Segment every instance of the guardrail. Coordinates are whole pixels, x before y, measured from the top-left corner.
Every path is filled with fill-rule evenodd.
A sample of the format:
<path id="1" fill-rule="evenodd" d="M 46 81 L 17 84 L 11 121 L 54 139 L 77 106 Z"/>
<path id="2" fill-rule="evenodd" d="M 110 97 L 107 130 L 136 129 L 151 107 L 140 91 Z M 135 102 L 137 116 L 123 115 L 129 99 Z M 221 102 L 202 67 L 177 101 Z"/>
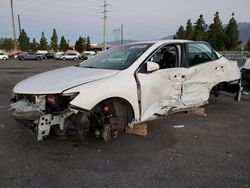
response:
<path id="1" fill-rule="evenodd" d="M 238 62 L 244 62 L 246 60 L 246 56 L 248 53 L 248 51 L 219 51 L 219 53 L 225 57 L 230 60 L 234 60 Z"/>

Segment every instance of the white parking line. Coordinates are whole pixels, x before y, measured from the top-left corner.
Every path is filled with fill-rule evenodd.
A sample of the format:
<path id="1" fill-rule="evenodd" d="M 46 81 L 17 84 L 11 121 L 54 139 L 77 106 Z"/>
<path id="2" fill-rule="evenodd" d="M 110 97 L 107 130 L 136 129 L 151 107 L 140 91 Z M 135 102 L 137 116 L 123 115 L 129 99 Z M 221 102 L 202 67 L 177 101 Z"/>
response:
<path id="1" fill-rule="evenodd" d="M 250 93 L 245 91 L 243 91 L 242 94 L 246 95 L 250 95 Z"/>
<path id="2" fill-rule="evenodd" d="M 11 107 L 9 105 L 7 106 L 0 106 L 0 109 L 3 109 Z"/>

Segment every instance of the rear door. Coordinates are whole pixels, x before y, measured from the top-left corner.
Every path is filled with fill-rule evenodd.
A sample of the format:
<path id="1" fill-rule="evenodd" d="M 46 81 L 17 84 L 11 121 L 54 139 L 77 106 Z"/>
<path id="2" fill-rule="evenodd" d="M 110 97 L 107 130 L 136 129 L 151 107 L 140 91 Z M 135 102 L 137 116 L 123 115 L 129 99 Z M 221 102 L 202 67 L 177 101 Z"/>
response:
<path id="1" fill-rule="evenodd" d="M 216 54 L 212 49 L 207 43 L 198 42 L 186 43 L 186 64 L 188 68 L 188 72 L 185 81 L 183 82 L 182 101 L 186 106 L 191 106 L 200 105 L 206 102 L 208 99 L 212 88 L 223 80 L 224 68 L 223 61 L 219 60 Z"/>

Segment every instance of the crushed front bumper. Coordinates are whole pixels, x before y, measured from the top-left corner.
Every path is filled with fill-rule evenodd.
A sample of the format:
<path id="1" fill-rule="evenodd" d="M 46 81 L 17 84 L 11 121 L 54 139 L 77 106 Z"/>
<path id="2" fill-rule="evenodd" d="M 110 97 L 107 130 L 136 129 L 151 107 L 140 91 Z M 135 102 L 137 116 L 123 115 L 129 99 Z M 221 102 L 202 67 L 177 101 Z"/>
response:
<path id="1" fill-rule="evenodd" d="M 41 110 L 39 106 L 35 104 L 25 100 L 21 100 L 11 104 L 11 106 L 10 110 L 11 114 L 17 121 L 21 120 L 27 128 L 29 128 L 34 133 L 36 140 L 40 141 L 42 140 L 49 135 L 52 126 L 57 125 L 59 126 L 60 130 L 64 130 L 65 128 L 64 126 L 66 118 L 74 114 L 74 111 L 73 111 L 69 109 L 60 114 L 49 114 L 44 111 Z"/>

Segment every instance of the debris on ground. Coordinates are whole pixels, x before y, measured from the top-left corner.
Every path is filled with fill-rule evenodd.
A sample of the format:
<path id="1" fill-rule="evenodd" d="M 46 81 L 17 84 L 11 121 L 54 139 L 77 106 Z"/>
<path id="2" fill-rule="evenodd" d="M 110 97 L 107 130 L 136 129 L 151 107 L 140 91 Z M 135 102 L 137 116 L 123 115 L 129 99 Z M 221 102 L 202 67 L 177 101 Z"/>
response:
<path id="1" fill-rule="evenodd" d="M 147 124 L 143 123 L 141 124 L 137 124 L 133 125 L 132 129 L 131 127 L 126 127 L 126 133 L 133 134 L 141 136 L 146 136 L 147 134 Z"/>
<path id="2" fill-rule="evenodd" d="M 191 114 L 199 116 L 206 116 L 205 112 L 205 108 L 203 107 L 198 107 L 194 109 L 192 109 L 187 111 L 188 114 Z"/>
<path id="3" fill-rule="evenodd" d="M 5 128 L 6 127 L 3 123 L 2 125 L 1 123 L 0 128 Z"/>
<path id="4" fill-rule="evenodd" d="M 184 125 L 174 125 L 176 126 L 172 126 L 175 128 L 184 128 Z"/>

